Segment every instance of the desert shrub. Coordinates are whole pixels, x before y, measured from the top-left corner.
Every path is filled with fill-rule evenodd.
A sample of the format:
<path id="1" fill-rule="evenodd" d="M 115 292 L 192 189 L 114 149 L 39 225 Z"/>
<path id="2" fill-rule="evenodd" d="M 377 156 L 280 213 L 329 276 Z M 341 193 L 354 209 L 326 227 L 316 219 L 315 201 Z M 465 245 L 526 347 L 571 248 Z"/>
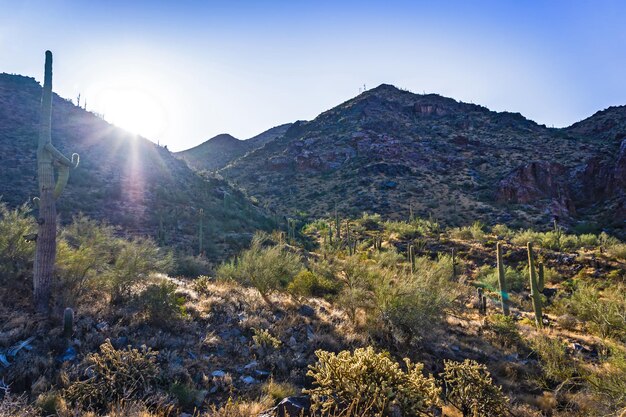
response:
<path id="1" fill-rule="evenodd" d="M 173 267 L 173 256 L 171 252 L 166 252 L 155 244 L 151 239 L 139 238 L 131 241 L 122 241 L 120 250 L 116 255 L 112 266 L 109 272 L 105 275 L 104 280 L 112 295 L 112 301 L 119 301 L 128 298 L 134 285 L 147 279 L 150 274 L 156 272 L 167 272 Z"/>
<path id="2" fill-rule="evenodd" d="M 416 259 L 416 271 L 414 275 L 407 271 L 380 268 L 376 270 L 376 277 L 372 280 L 373 290 L 373 302 L 375 309 L 369 314 L 374 315 L 374 319 L 382 322 L 391 331 L 400 331 L 408 340 L 415 339 L 419 340 L 433 328 L 440 324 L 447 311 L 459 294 L 456 284 L 452 282 L 452 265 L 449 257 L 442 257 L 436 261 L 421 257 Z"/>
<path id="3" fill-rule="evenodd" d="M 456 228 L 450 230 L 450 237 L 461 240 L 483 242 L 485 238 L 484 226 L 479 222 L 475 222 L 470 226 L 464 226 Z"/>
<path id="4" fill-rule="evenodd" d="M 486 366 L 471 360 L 467 359 L 462 362 L 444 360 L 444 378 L 446 389 L 446 399 L 462 412 L 463 416 L 482 417 L 503 416 L 508 414 L 507 406 L 508 400 L 502 392 L 500 387 L 494 385 Z"/>
<path id="5" fill-rule="evenodd" d="M 608 247 L 607 251 L 609 255 L 613 257 L 614 258 L 624 261 L 626 261 L 626 243 L 615 243 Z"/>
<path id="6" fill-rule="evenodd" d="M 342 289 L 337 299 L 337 304 L 341 307 L 346 310 L 352 321 L 356 320 L 357 311 L 371 308 L 372 304 L 371 289 L 372 291 L 372 273 L 369 267 L 356 256 L 348 257 L 342 264 L 338 276 L 342 285 Z"/>
<path id="7" fill-rule="evenodd" d="M 491 291 L 499 292 L 498 272 L 496 268 L 485 265 L 480 268 L 476 277 L 483 287 Z M 505 267 L 505 278 L 507 285 L 507 290 L 512 291 L 522 291 L 525 287 L 528 280 L 524 274 L 518 270 L 507 265 Z"/>
<path id="8" fill-rule="evenodd" d="M 277 382 L 273 378 L 264 384 L 261 391 L 274 401 L 279 401 L 287 397 L 294 396 L 298 395 L 300 391 L 296 386 L 288 382 Z"/>
<path id="9" fill-rule="evenodd" d="M 384 228 L 388 233 L 393 234 L 397 234 L 400 239 L 412 239 L 418 237 L 420 233 L 416 225 L 404 222 L 396 221 L 386 221 L 384 224 Z"/>
<path id="10" fill-rule="evenodd" d="M 278 349 L 282 344 L 281 340 L 274 336 L 266 329 L 253 329 L 254 334 L 252 338 L 255 345 L 264 348 L 271 348 Z"/>
<path id="11" fill-rule="evenodd" d="M 210 265 L 207 259 L 201 256 L 184 255 L 180 255 L 176 257 L 175 267 L 172 273 L 176 276 L 180 276 L 190 278 L 194 278 L 199 276 L 208 274 L 210 269 Z"/>
<path id="12" fill-rule="evenodd" d="M 583 377 L 594 393 L 602 398 L 612 409 L 616 410 L 626 407 L 626 353 L 623 348 L 616 345 L 610 345 L 608 355 L 602 358 L 600 364 L 596 367 L 584 370 Z"/>
<path id="13" fill-rule="evenodd" d="M 591 249 L 595 248 L 599 246 L 599 240 L 597 235 L 591 234 L 583 234 L 578 236 L 579 242 L 579 246 L 584 248 Z"/>
<path id="14" fill-rule="evenodd" d="M 549 386 L 553 383 L 563 383 L 568 381 L 576 374 L 577 370 L 573 364 L 571 358 L 567 355 L 566 346 L 558 337 L 551 337 L 545 334 L 540 334 L 530 340 L 531 349 L 535 352 L 539 359 L 544 377 L 541 382 Z"/>
<path id="15" fill-rule="evenodd" d="M 40 414 L 35 408 L 28 404 L 26 396 L 18 396 L 8 393 L 6 393 L 0 400 L 0 417 L 38 417 Z"/>
<path id="16" fill-rule="evenodd" d="M 392 268 L 396 267 L 401 263 L 405 261 L 405 256 L 399 253 L 394 250 L 386 250 L 384 251 L 379 251 L 372 253 L 371 257 L 380 267 L 387 268 Z"/>
<path id="17" fill-rule="evenodd" d="M 26 240 L 24 236 L 31 235 L 36 232 L 36 225 L 35 220 L 30 214 L 30 208 L 26 205 L 10 210 L 5 203 L 0 202 L 0 280 L 7 278 L 13 279 L 29 274 L 35 249 L 35 242 Z"/>
<path id="18" fill-rule="evenodd" d="M 514 234 L 514 233 L 507 225 L 501 224 L 496 224 L 491 228 L 491 232 L 495 235 L 501 239 L 507 239 L 511 238 Z"/>
<path id="19" fill-rule="evenodd" d="M 80 297 L 84 290 L 90 286 L 96 278 L 111 271 L 115 257 L 125 241 L 114 236 L 114 228 L 103 223 L 98 222 L 83 215 L 73 217 L 73 222 L 61 231 L 57 247 L 57 259 L 56 268 L 65 301 L 70 302 Z"/>
<path id="20" fill-rule="evenodd" d="M 138 298 L 139 304 L 146 314 L 148 319 L 151 324 L 161 326 L 170 326 L 176 321 L 186 316 L 185 298 L 176 294 L 177 287 L 176 284 L 165 279 L 159 281 L 148 285 L 140 294 Z"/>
<path id="21" fill-rule="evenodd" d="M 175 398 L 181 408 L 185 409 L 192 409 L 197 401 L 200 394 L 200 392 L 191 385 L 180 382 L 177 381 L 170 385 L 168 392 Z"/>
<path id="22" fill-rule="evenodd" d="M 192 286 L 193 290 L 199 294 L 206 295 L 210 295 L 211 281 L 211 277 L 204 275 L 200 275 L 192 281 Z"/>
<path id="23" fill-rule="evenodd" d="M 402 415 L 416 415 L 425 413 L 432 407 L 439 404 L 440 389 L 432 376 L 425 377 L 422 372 L 423 364 L 419 363 L 413 364 L 410 360 L 405 359 L 406 372 L 385 353 L 376 353 L 372 347 L 356 349 L 353 353 L 345 350 L 337 354 L 320 350 L 316 351 L 317 363 L 309 367 L 307 375 L 313 378 L 315 387 L 304 391 L 311 396 L 313 408 L 325 411 L 341 412 L 350 408 L 354 415 L 363 416 L 367 415 L 388 416 L 398 412 Z"/>
<path id="24" fill-rule="evenodd" d="M 441 226 L 436 220 L 432 219 L 414 218 L 410 223 L 415 226 L 420 235 L 429 236 L 437 237 L 441 232 Z"/>
<path id="25" fill-rule="evenodd" d="M 318 275 L 308 270 L 301 270 L 289 284 L 287 288 L 290 293 L 301 296 L 319 297 L 323 297 L 336 294 L 339 290 L 339 283 L 326 278 L 326 277 Z"/>
<path id="26" fill-rule="evenodd" d="M 123 400 L 140 399 L 147 398 L 155 393 L 159 371 L 156 359 L 158 353 L 144 347 L 140 350 L 130 348 L 117 351 L 108 340 L 100 346 L 100 352 L 87 355 L 81 366 L 85 379 L 79 379 L 71 383 L 64 392 L 64 396 L 73 403 L 88 409 L 106 410 L 109 404 Z"/>
<path id="27" fill-rule="evenodd" d="M 370 214 L 364 213 L 361 218 L 355 220 L 356 224 L 365 230 L 380 230 L 382 227 L 382 217 L 378 214 Z"/>
<path id="28" fill-rule="evenodd" d="M 494 314 L 487 317 L 486 324 L 487 330 L 493 333 L 496 339 L 505 346 L 515 346 L 521 342 L 521 337 L 515 321 L 512 316 L 506 316 L 502 314 Z"/>
<path id="29" fill-rule="evenodd" d="M 518 246 L 526 246 L 528 242 L 532 242 L 534 244 L 541 244 L 542 240 L 542 233 L 534 231 L 530 229 L 525 230 L 518 230 L 515 234 L 511 239 L 512 243 Z"/>
<path id="30" fill-rule="evenodd" d="M 278 245 L 263 247 L 268 238 L 266 234 L 257 233 L 253 238 L 251 246 L 248 250 L 243 251 L 238 259 L 221 265 L 217 272 L 218 278 L 222 279 L 233 280 L 241 284 L 251 286 L 257 289 L 266 302 L 270 303 L 268 296 L 270 292 L 284 288 L 289 284 L 302 268 L 300 256 L 288 251 L 284 245 Z"/>
<path id="31" fill-rule="evenodd" d="M 615 285 L 607 288 L 601 292 L 598 287 L 590 284 L 580 283 L 572 294 L 567 305 L 570 311 L 592 331 L 603 338 L 612 337 L 626 342 L 626 288 L 621 284 Z"/>

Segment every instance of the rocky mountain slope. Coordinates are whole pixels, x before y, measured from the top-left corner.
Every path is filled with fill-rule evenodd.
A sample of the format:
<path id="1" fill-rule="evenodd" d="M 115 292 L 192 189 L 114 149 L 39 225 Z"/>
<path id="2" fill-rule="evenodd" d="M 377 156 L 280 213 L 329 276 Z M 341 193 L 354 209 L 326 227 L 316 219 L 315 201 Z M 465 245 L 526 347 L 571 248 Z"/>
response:
<path id="1" fill-rule="evenodd" d="M 95 219 L 104 219 L 113 224 L 122 226 L 125 232 L 132 235 L 160 236 L 162 243 L 176 244 L 182 249 L 193 252 L 197 246 L 200 209 L 203 209 L 205 242 L 212 241 L 216 245 L 208 255 L 217 255 L 234 243 L 246 241 L 252 231 L 269 226 L 270 222 L 260 209 L 254 206 L 239 192 L 234 190 L 226 183 L 213 178 L 204 178 L 195 173 L 166 149 L 109 124 L 95 115 L 75 106 L 69 101 L 55 95 L 53 99 L 52 139 L 55 146 L 65 154 L 76 152 L 82 157 L 78 168 L 72 172 L 64 195 L 58 202 L 60 220 L 65 223 L 80 211 Z M 0 194 L 3 200 L 14 206 L 28 202 L 36 193 L 36 147 L 41 87 L 34 79 L 15 75 L 0 74 Z"/>
<path id="2" fill-rule="evenodd" d="M 197 146 L 188 150 L 176 153 L 176 155 L 186 161 L 190 167 L 202 171 L 202 170 L 213 171 L 222 168 L 232 161 L 240 157 L 253 150 L 263 146 L 267 143 L 284 134 L 291 124 L 284 124 L 270 129 L 252 138 L 245 140 L 239 140 L 228 134 L 220 134 Z"/>
<path id="3" fill-rule="evenodd" d="M 625 219 L 626 107 L 610 108 L 565 129 L 546 128 L 516 113 L 494 112 L 482 106 L 460 102 L 433 94 L 419 95 L 384 84 L 323 113 L 310 122 L 295 122 L 284 135 L 232 162 L 220 171 L 221 175 L 280 212 L 301 212 L 315 216 L 327 215 L 336 208 L 345 215 L 357 215 L 364 211 L 400 218 L 408 216 L 410 205 L 415 215 L 432 216 L 450 225 L 466 224 L 478 220 L 488 223 L 505 223 L 516 226 L 547 225 L 555 215 L 561 223 L 583 227 L 612 227 L 623 233 Z"/>

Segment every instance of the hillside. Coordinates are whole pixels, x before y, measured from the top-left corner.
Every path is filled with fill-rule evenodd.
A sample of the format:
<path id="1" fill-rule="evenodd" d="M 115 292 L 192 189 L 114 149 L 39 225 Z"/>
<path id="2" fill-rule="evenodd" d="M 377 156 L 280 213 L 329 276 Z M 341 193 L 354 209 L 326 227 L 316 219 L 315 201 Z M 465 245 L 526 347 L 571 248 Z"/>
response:
<path id="1" fill-rule="evenodd" d="M 517 113 L 494 112 L 478 105 L 463 103 L 434 94 L 418 95 L 384 84 L 321 114 L 313 121 L 293 123 L 284 135 L 232 162 L 220 171 L 221 175 L 280 212 L 303 212 L 314 217 L 326 215 L 336 208 L 346 215 L 358 215 L 363 211 L 398 218 L 408 217 L 410 206 L 416 215 L 431 216 L 451 225 L 467 224 L 479 219 L 487 224 L 503 223 L 520 227 L 549 225 L 554 215 L 564 224 L 582 227 L 612 227 L 623 234 L 626 217 L 624 189 L 626 158 L 626 145 L 623 139 L 626 132 L 626 107 L 617 107 L 597 114 L 566 129 L 554 129 L 539 125 Z"/>
<path id="2" fill-rule="evenodd" d="M 248 241 L 254 230 L 267 228 L 271 223 L 261 210 L 254 206 L 239 192 L 221 180 L 200 177 L 167 150 L 143 138 L 135 136 L 106 122 L 93 114 L 75 106 L 69 101 L 55 95 L 53 99 L 52 139 L 55 146 L 66 155 L 76 151 L 81 157 L 81 164 L 71 175 L 65 193 L 58 203 L 60 222 L 67 223 L 77 213 L 82 212 L 92 218 L 106 220 L 112 224 L 122 226 L 125 234 L 157 237 L 161 231 L 161 243 L 177 245 L 183 251 L 194 252 L 197 246 L 200 209 L 204 210 L 204 239 L 213 243 L 207 254 L 211 257 L 221 257 L 223 251 Z M 34 79 L 15 75 L 0 74 L 0 153 L 2 160 L 0 167 L 0 193 L 2 200 L 14 207 L 27 202 L 36 194 L 36 141 L 41 87 Z"/>
<path id="3" fill-rule="evenodd" d="M 261 147 L 267 143 L 284 134 L 291 124 L 284 124 L 270 129 L 252 138 L 245 140 L 239 140 L 228 134 L 220 134 L 195 147 L 188 150 L 176 153 L 176 156 L 180 157 L 191 167 L 200 171 L 204 170 L 213 171 L 222 168 L 232 161 L 246 154 L 246 153 Z"/>

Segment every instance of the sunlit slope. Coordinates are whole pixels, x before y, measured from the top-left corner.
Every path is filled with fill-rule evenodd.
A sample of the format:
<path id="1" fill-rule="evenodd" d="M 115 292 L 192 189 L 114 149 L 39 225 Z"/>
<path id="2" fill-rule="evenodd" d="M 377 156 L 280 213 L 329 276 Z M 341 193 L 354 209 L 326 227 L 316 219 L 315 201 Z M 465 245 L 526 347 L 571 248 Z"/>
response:
<path id="1" fill-rule="evenodd" d="M 550 225 L 554 215 L 564 224 L 576 226 L 582 221 L 596 226 L 623 229 L 626 209 L 623 183 L 626 177 L 626 107 L 617 107 L 589 119 L 585 125 L 593 128 L 552 129 L 529 120 L 517 113 L 495 112 L 479 105 L 464 103 L 434 94 L 421 95 L 398 89 L 390 85 L 381 85 L 325 112 L 312 121 L 294 123 L 285 135 L 250 153 L 221 170 L 220 174 L 279 211 L 303 212 L 315 216 L 325 215 L 334 211 L 336 205 L 343 215 L 372 212 L 397 218 L 407 218 L 410 206 L 416 215 L 432 217 L 451 225 L 467 224 L 477 220 L 492 224 L 499 223 L 525 227 Z"/>

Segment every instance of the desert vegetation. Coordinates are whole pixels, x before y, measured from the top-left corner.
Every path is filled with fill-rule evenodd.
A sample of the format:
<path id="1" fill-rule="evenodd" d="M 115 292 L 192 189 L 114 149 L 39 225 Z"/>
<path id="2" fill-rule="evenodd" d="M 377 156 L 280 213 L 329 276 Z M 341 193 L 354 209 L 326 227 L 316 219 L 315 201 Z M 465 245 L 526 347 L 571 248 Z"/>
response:
<path id="1" fill-rule="evenodd" d="M 310 415 L 339 416 L 445 415 L 450 416 L 552 416 L 617 415 L 626 407 L 626 321 L 625 260 L 621 255 L 622 242 L 605 234 L 578 235 L 561 232 L 560 245 L 553 245 L 553 231 L 541 232 L 473 224 L 467 233 L 443 227 L 433 220 L 389 221 L 368 214 L 356 219 L 328 218 L 293 226 L 297 229 L 256 234 L 248 248 L 203 276 L 175 275 L 177 255 L 146 238 L 120 238 L 116 228 L 80 215 L 58 232 L 57 261 L 49 318 L 33 313 L 30 281 L 35 243 L 24 238 L 34 233 L 36 223 L 27 205 L 12 209 L 2 202 L 0 206 L 0 262 L 2 299 L 0 337 L 2 395 L 1 416 L 199 415 L 212 416 L 272 415 L 300 405 Z M 503 311 L 496 243 L 500 241 L 508 311 Z M 539 321 L 531 298 L 530 269 L 535 268 L 537 299 L 542 309 Z M 527 242 L 533 243 L 533 264 L 529 264 Z"/>

